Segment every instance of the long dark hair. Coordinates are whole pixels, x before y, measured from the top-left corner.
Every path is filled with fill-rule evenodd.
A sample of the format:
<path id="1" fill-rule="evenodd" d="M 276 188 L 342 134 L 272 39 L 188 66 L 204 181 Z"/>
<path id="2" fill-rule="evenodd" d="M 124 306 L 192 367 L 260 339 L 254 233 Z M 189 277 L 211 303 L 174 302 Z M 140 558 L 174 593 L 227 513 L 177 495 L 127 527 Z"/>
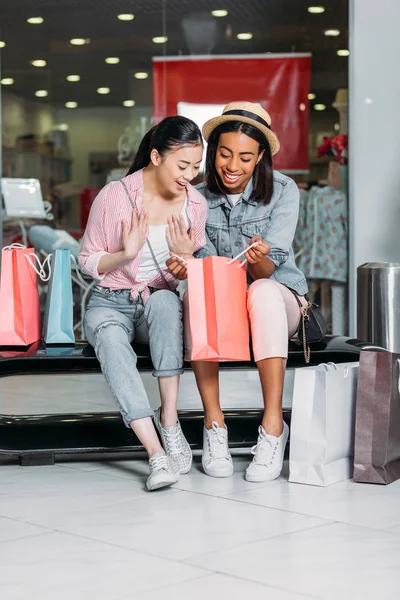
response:
<path id="1" fill-rule="evenodd" d="M 148 166 L 151 160 L 151 151 L 155 148 L 162 157 L 167 152 L 185 146 L 195 146 L 203 144 L 202 136 L 199 127 L 191 120 L 182 116 L 172 116 L 164 119 L 157 125 L 148 131 L 140 143 L 138 151 L 132 165 L 128 171 L 128 175 L 133 173 Z"/>
<path id="2" fill-rule="evenodd" d="M 263 156 L 254 169 L 253 176 L 253 188 L 250 199 L 269 204 L 273 193 L 273 183 L 274 179 L 273 174 L 272 158 L 270 146 L 266 137 L 259 129 L 249 124 L 238 121 L 228 121 L 216 127 L 212 132 L 209 138 L 208 142 L 206 162 L 206 181 L 208 190 L 217 195 L 225 195 L 230 192 L 223 184 L 216 170 L 215 165 L 217 151 L 220 135 L 225 133 L 236 132 L 240 132 L 250 137 L 259 143 L 259 153 L 264 152 Z"/>

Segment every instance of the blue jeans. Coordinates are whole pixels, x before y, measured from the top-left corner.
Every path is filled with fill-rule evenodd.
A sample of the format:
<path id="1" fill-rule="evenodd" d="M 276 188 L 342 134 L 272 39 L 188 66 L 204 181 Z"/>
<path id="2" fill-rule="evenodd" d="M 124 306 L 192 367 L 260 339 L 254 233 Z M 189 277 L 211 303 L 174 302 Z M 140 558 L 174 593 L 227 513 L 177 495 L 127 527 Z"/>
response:
<path id="1" fill-rule="evenodd" d="M 119 290 L 113 291 L 106 288 L 95 287 L 89 302 L 84 321 L 84 330 L 88 341 L 94 348 L 103 373 L 113 396 L 119 406 L 124 422 L 127 427 L 132 420 L 154 416 L 137 366 L 137 357 L 131 345 L 133 341 L 149 345 L 154 369 L 153 373 L 155 377 L 170 377 L 183 374 L 183 340 L 182 307 L 181 302 L 177 294 L 168 290 L 157 290 L 153 292 L 145 306 L 140 297 L 133 301 L 128 290 Z"/>

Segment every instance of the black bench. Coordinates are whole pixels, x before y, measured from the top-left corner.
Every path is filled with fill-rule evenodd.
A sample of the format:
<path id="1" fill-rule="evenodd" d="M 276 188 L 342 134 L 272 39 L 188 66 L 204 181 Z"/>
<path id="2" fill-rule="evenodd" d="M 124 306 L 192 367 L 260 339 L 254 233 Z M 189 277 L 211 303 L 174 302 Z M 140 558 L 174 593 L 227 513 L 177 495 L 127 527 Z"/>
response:
<path id="1" fill-rule="evenodd" d="M 0 395 L 0 457 L 18 457 L 22 465 L 37 464 L 53 464 L 57 454 L 123 453 L 144 450 L 132 432 L 123 425 L 119 412 L 91 413 L 24 415 L 3 414 Z M 62 374 L 99 373 L 100 367 L 92 347 L 79 343 L 72 347 L 48 347 L 39 342 L 27 348 L 0 348 L 0 378 L 30 374 Z M 324 341 L 313 345 L 311 355 L 311 365 L 330 362 L 342 363 L 359 361 L 360 350 L 377 348 L 371 344 L 344 337 L 327 337 Z M 242 409 L 226 411 L 226 421 L 229 429 L 230 443 L 232 448 L 248 447 L 256 442 L 257 429 L 261 418 L 261 410 Z M 179 411 L 182 427 L 193 449 L 200 449 L 202 445 L 202 422 L 203 416 L 201 411 Z M 302 348 L 291 341 L 289 349 L 288 368 L 305 367 L 305 363 Z M 138 368 L 142 371 L 152 371 L 152 365 L 147 346 L 134 346 L 138 357 Z M 221 363 L 221 370 L 232 370 L 236 371 L 256 369 L 254 362 L 240 363 Z M 284 419 L 290 423 L 290 410 L 284 410 Z M 185 370 L 192 369 L 187 362 Z"/>

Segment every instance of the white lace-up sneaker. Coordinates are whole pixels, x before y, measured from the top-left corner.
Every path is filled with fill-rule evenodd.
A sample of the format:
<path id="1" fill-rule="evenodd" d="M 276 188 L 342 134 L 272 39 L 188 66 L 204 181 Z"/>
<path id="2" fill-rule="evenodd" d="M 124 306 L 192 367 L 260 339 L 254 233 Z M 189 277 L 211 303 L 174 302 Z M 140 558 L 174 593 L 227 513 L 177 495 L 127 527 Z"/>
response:
<path id="1" fill-rule="evenodd" d="M 202 465 L 205 473 L 210 476 L 215 477 L 230 477 L 233 473 L 233 463 L 228 444 L 228 432 L 226 426 L 220 428 L 216 422 L 213 422 L 211 430 L 207 430 L 204 426 L 203 441 L 203 446 Z"/>
<path id="2" fill-rule="evenodd" d="M 192 464 L 192 452 L 189 444 L 183 434 L 179 421 L 175 426 L 165 427 L 161 426 L 161 407 L 154 413 L 154 423 L 161 437 L 163 446 L 167 455 L 178 464 L 180 474 L 186 474 L 190 471 Z"/>
<path id="3" fill-rule="evenodd" d="M 254 456 L 253 460 L 246 471 L 245 477 L 247 481 L 256 483 L 270 481 L 277 479 L 281 473 L 283 464 L 285 448 L 287 443 L 289 432 L 289 428 L 285 422 L 283 426 L 283 431 L 280 437 L 275 437 L 266 433 L 262 426 L 259 427 L 259 434 L 257 444 L 250 450 Z"/>
<path id="4" fill-rule="evenodd" d="M 147 480 L 146 484 L 149 491 L 152 491 L 160 488 L 169 486 L 177 482 L 180 476 L 177 464 L 169 457 L 164 453 L 159 452 L 150 457 L 149 461 L 150 475 Z"/>

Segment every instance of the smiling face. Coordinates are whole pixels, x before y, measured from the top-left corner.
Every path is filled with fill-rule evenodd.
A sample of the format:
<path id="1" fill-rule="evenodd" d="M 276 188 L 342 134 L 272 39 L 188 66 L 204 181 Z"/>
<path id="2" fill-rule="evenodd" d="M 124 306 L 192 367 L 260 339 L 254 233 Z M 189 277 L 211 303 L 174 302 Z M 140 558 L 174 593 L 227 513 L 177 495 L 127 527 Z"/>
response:
<path id="1" fill-rule="evenodd" d="M 171 150 L 167 152 L 162 156 L 155 150 L 152 151 L 151 157 L 152 161 L 157 167 L 157 180 L 164 190 L 173 196 L 180 195 L 186 188 L 189 183 L 198 175 L 202 158 L 203 150 L 203 145 L 180 146 L 175 150 Z"/>
<path id="2" fill-rule="evenodd" d="M 262 157 L 263 153 L 259 149 L 260 147 L 258 142 L 252 138 L 241 132 L 236 132 L 222 133 L 219 138 L 215 161 L 215 167 L 223 185 L 227 190 L 229 194 L 237 194 L 243 192 L 252 176 L 256 165 Z"/>

